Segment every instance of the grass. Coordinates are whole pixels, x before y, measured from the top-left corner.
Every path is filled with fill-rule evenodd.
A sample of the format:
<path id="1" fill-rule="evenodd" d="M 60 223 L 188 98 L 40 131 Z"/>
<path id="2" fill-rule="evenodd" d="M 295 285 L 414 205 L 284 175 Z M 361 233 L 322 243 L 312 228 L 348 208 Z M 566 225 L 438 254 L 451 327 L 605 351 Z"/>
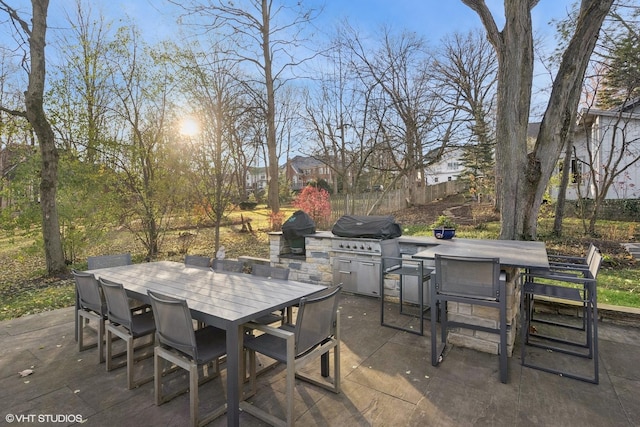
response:
<path id="1" fill-rule="evenodd" d="M 73 281 L 70 275 L 58 278 L 44 278 L 45 267 L 38 234 L 0 235 L 0 262 L 4 266 L 0 275 L 0 320 L 4 320 L 72 305 L 75 298 Z M 592 240 L 606 256 L 598 278 L 598 302 L 612 305 L 640 308 L 640 266 L 620 247 L 619 242 L 639 240 L 638 224 L 613 221 L 602 221 L 598 223 L 598 232 L 607 238 L 593 239 L 583 236 L 581 222 L 576 219 L 567 219 L 564 223 L 566 237 L 559 239 L 550 235 L 553 219 L 542 219 L 539 226 L 539 239 L 545 241 L 549 252 L 580 255 Z M 237 211 L 228 217 L 229 225 L 221 229 L 221 244 L 225 246 L 227 258 L 235 258 L 241 255 L 269 258 L 268 231 L 270 227 L 270 211 L 264 207 L 250 211 Z M 192 238 L 187 243 L 180 236 L 185 233 L 185 225 L 181 224 L 179 228 L 169 232 L 163 237 L 161 259 L 181 261 L 186 253 L 213 256 L 214 240 L 214 230 L 210 228 L 187 229 Z M 132 252 L 135 262 L 143 262 L 145 249 L 126 232 L 113 230 L 102 242 L 84 250 L 80 259 L 69 268 L 86 269 L 86 256 L 110 253 Z M 456 237 L 495 239 L 499 235 L 499 222 L 488 222 L 473 226 L 457 226 Z M 403 229 L 403 235 L 432 236 L 430 225 L 405 225 Z M 251 220 L 253 233 L 241 233 L 240 219 Z M 284 219 L 288 218 L 296 209 L 286 208 L 282 210 Z"/>

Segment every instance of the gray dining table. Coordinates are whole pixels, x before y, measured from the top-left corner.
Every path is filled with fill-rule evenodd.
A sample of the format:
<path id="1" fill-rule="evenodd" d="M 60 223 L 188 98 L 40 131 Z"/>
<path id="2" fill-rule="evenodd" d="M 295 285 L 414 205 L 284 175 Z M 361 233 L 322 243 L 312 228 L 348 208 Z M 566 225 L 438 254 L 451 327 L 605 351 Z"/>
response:
<path id="1" fill-rule="evenodd" d="M 99 277 L 121 283 L 129 295 L 144 302 L 149 302 L 147 291 L 151 290 L 170 296 L 186 300 L 194 319 L 222 329 L 226 330 L 227 362 L 227 426 L 238 426 L 243 383 L 240 369 L 243 352 L 243 324 L 268 313 L 288 307 L 296 303 L 303 297 L 308 296 L 325 289 L 325 286 L 287 280 L 280 280 L 239 273 L 216 272 L 208 268 L 187 266 L 182 263 L 163 261 L 99 269 L 88 271 Z"/>
<path id="2" fill-rule="evenodd" d="M 498 258 L 501 265 L 507 267 L 549 269 L 549 264 L 546 249 L 544 242 L 488 239 L 472 239 L 460 238 L 446 239 L 426 238 L 420 240 L 423 248 L 414 254 L 414 258 L 434 260 L 436 254 L 451 256 L 481 257 Z"/>

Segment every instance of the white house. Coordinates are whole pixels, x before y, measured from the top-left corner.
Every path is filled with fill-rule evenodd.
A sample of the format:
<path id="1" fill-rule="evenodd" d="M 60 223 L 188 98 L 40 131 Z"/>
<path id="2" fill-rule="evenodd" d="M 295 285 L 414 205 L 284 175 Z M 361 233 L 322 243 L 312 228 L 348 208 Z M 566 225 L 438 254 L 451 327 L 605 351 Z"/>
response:
<path id="1" fill-rule="evenodd" d="M 444 152 L 438 161 L 425 168 L 425 181 L 427 185 L 431 185 L 448 181 L 456 180 L 465 168 L 461 160 L 463 152 L 461 148 L 453 148 Z"/>
<path id="2" fill-rule="evenodd" d="M 571 182 L 567 190 L 567 200 L 574 200 L 580 197 L 595 198 L 596 188 L 601 188 L 603 183 L 614 170 L 619 171 L 624 170 L 614 181 L 606 195 L 606 199 L 635 199 L 640 198 L 640 97 L 618 108 L 607 110 L 588 109 L 583 111 L 579 120 L 574 139 L 575 155 L 570 165 L 572 174 Z M 593 164 L 595 175 L 591 173 L 589 164 Z"/>

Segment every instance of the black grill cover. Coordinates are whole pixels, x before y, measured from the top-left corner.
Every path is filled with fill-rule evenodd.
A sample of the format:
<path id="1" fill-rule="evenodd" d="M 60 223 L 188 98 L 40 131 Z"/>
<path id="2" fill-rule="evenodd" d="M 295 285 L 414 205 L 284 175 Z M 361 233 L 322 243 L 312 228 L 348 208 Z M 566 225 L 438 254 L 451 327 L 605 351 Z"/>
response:
<path id="1" fill-rule="evenodd" d="M 290 241 L 308 234 L 313 234 L 316 232 L 315 223 L 311 217 L 305 212 L 300 209 L 292 214 L 285 222 L 282 227 L 282 232 L 285 239 Z"/>
<path id="2" fill-rule="evenodd" d="M 366 216 L 344 215 L 336 221 L 332 229 L 332 234 L 342 237 L 364 238 L 387 239 L 400 237 L 402 233 L 400 225 L 395 222 L 394 216 Z"/>

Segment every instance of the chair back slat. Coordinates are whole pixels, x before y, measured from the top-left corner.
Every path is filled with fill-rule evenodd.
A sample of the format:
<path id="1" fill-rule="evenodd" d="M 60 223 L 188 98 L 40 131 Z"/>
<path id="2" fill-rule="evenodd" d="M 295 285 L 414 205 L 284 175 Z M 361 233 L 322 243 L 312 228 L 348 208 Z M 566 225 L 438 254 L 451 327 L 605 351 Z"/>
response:
<path id="1" fill-rule="evenodd" d="M 251 275 L 262 277 L 267 277 L 284 280 L 288 280 L 289 276 L 289 268 L 284 268 L 274 267 L 262 264 L 252 264 Z"/>
<path id="2" fill-rule="evenodd" d="M 125 253 L 121 254 L 87 257 L 88 269 L 91 270 L 103 268 L 114 267 L 128 265 L 132 264 L 131 253 Z"/>
<path id="3" fill-rule="evenodd" d="M 599 271 L 602 260 L 602 256 L 600 252 L 596 251 L 593 255 L 589 263 L 589 270 L 591 277 L 591 278 L 596 279 Z"/>
<path id="4" fill-rule="evenodd" d="M 185 255 L 184 263 L 188 266 L 205 267 L 210 267 L 211 263 L 211 258 L 205 256 L 195 255 Z"/>
<path id="5" fill-rule="evenodd" d="M 197 345 L 190 310 L 185 300 L 178 299 L 150 291 L 147 292 L 150 298 L 155 320 L 157 335 L 161 344 L 178 350 L 195 360 L 198 360 Z"/>
<path id="6" fill-rule="evenodd" d="M 219 260 L 217 258 L 214 262 L 214 270 L 218 271 L 233 272 L 244 272 L 244 264 L 242 261 L 227 259 Z"/>
<path id="7" fill-rule="evenodd" d="M 435 269 L 436 275 L 435 288 L 437 293 L 454 296 L 492 300 L 498 300 L 506 296 L 499 295 L 499 284 L 500 268 L 499 259 L 495 258 L 462 257 L 446 256 L 436 254 L 435 261 Z"/>
<path id="8" fill-rule="evenodd" d="M 129 306 L 128 297 L 122 284 L 100 278 L 100 285 L 103 291 L 107 305 L 107 315 L 109 320 L 113 323 L 119 324 L 131 331 L 132 325 L 132 314 Z"/>
<path id="9" fill-rule="evenodd" d="M 300 302 L 295 326 L 296 356 L 303 354 L 312 349 L 335 334 L 336 318 L 338 307 L 338 303 L 341 286 L 337 286 L 329 291 L 329 292 L 318 297 L 302 298 Z"/>
<path id="10" fill-rule="evenodd" d="M 106 304 L 98 281 L 93 274 L 72 270 L 78 294 L 80 308 L 87 310 L 90 310 L 104 316 L 106 315 Z"/>

